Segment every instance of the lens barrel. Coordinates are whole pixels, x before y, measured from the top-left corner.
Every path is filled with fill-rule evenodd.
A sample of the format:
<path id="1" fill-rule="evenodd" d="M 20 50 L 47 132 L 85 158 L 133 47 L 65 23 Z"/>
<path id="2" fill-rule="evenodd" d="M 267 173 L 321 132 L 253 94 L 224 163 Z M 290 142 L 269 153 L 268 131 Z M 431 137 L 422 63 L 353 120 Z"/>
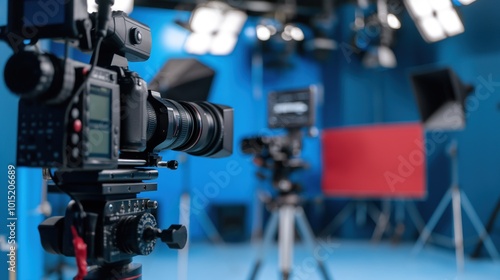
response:
<path id="1" fill-rule="evenodd" d="M 158 96 L 152 96 L 148 100 L 148 148 L 158 152 L 167 149 L 186 152 L 192 155 L 207 157 L 224 157 L 232 154 L 233 142 L 233 109 L 227 106 L 217 105 L 207 102 L 187 102 L 164 99 Z"/>
<path id="2" fill-rule="evenodd" d="M 34 52 L 22 51 L 10 57 L 5 67 L 4 76 L 7 87 L 14 93 L 25 99 L 30 99 L 50 104 L 56 104 L 64 101 L 71 95 L 75 82 L 75 69 L 70 60 L 64 61 L 51 54 L 39 54 Z"/>

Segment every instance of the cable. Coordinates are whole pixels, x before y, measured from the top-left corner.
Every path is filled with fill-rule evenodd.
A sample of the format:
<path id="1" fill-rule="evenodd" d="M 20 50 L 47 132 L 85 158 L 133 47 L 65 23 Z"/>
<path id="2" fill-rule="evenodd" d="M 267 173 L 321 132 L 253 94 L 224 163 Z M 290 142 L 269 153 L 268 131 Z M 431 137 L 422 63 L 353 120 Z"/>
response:
<path id="1" fill-rule="evenodd" d="M 49 168 L 48 173 L 49 175 L 51 180 L 53 181 L 56 188 L 70 197 L 76 203 L 78 207 L 80 212 L 84 214 L 83 215 L 82 217 L 85 217 L 85 212 L 83 206 L 79 200 L 73 195 L 69 192 L 65 190 L 65 189 L 61 187 L 59 180 L 56 179 L 56 178 L 50 169 Z"/>

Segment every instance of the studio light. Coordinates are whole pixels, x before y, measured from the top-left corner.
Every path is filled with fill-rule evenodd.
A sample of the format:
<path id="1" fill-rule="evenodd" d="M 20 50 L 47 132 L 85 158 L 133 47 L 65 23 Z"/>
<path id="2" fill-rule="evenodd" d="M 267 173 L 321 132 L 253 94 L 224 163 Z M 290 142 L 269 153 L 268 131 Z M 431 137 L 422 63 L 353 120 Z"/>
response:
<path id="1" fill-rule="evenodd" d="M 263 25 L 257 25 L 256 30 L 256 34 L 257 38 L 261 41 L 266 41 L 270 39 L 271 35 L 273 35 L 271 31 L 267 26 Z"/>
<path id="2" fill-rule="evenodd" d="M 396 30 L 401 28 L 401 22 L 391 9 L 386 0 L 377 0 L 377 10 L 374 12 L 366 7 L 361 1 L 358 1 L 358 8 L 356 12 L 355 27 L 355 33 L 353 41 L 353 45 L 360 54 L 363 66 L 370 69 L 391 69 L 397 67 L 397 59 L 395 54 L 391 48 L 394 43 L 394 39 Z"/>
<path id="3" fill-rule="evenodd" d="M 301 47 L 306 40 L 310 39 L 311 35 L 307 26 L 298 23 L 290 22 L 283 22 L 274 18 L 261 18 L 255 28 L 255 33 L 257 41 L 258 50 L 262 53 L 263 62 L 266 67 L 277 68 L 292 67 L 293 63 L 290 58 L 293 54 L 301 50 Z"/>
<path id="4" fill-rule="evenodd" d="M 268 21 L 266 19 L 264 22 L 256 26 L 256 34 L 257 38 L 261 41 L 267 41 L 275 35 L 280 35 L 281 39 L 288 42 L 293 40 L 299 42 L 305 40 L 305 35 L 303 30 L 299 27 L 293 24 L 286 24 L 283 28 L 281 23 Z"/>
<path id="5" fill-rule="evenodd" d="M 463 23 L 458 14 L 451 0 L 405 0 L 404 2 L 419 31 L 426 42 L 431 43 L 439 41 L 463 33 L 465 30 Z M 473 2 L 472 0 L 455 0 L 453 1 L 461 5 L 469 4 Z"/>
<path id="6" fill-rule="evenodd" d="M 381 45 L 383 46 L 376 46 L 368 48 L 368 49 L 364 55 L 362 61 L 364 66 L 371 69 L 378 68 L 386 69 L 395 68 L 397 65 L 397 60 L 395 55 L 393 51 L 389 47 Z"/>
<path id="7" fill-rule="evenodd" d="M 477 0 L 453 0 L 454 4 L 458 6 L 463 5 L 468 5 L 476 1 Z"/>
<path id="8" fill-rule="evenodd" d="M 233 8 L 225 3 L 216 1 L 212 1 L 198 5 L 193 11 L 188 26 L 191 33 L 186 40 L 185 45 L 185 49 L 188 53 L 200 55 L 209 53 L 213 55 L 228 55 L 233 51 L 237 43 L 239 35 L 248 16 L 243 12 Z"/>
<path id="9" fill-rule="evenodd" d="M 399 19 L 392 13 L 387 15 L 387 23 L 391 28 L 396 30 L 401 28 L 401 23 Z"/>
<path id="10" fill-rule="evenodd" d="M 134 5 L 134 0 L 117 0 L 112 7 L 112 10 L 117 11 L 122 11 L 128 14 L 132 12 Z M 87 9 L 89 13 L 97 12 L 97 5 L 95 0 L 87 0 Z"/>

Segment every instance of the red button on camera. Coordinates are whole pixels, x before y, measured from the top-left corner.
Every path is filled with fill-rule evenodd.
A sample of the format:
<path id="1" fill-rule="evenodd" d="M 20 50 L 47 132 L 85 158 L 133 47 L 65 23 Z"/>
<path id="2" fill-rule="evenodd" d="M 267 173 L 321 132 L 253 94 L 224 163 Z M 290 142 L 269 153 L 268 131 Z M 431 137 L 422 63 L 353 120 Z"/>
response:
<path id="1" fill-rule="evenodd" d="M 82 122 L 78 119 L 74 121 L 73 126 L 74 131 L 78 133 L 81 131 L 82 127 Z"/>

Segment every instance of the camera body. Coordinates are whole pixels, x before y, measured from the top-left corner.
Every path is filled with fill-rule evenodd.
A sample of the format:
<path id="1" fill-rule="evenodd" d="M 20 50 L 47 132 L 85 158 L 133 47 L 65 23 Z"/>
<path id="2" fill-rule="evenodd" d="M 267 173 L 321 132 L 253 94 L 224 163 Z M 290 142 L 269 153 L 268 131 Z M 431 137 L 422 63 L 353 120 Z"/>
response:
<path id="1" fill-rule="evenodd" d="M 120 111 L 115 109 L 119 108 L 120 92 L 116 72 L 97 67 L 93 71 L 80 95 L 74 96 L 74 90 L 69 90 L 67 97 L 58 104 L 51 104 L 55 99 L 44 100 L 21 98 L 19 103 L 18 120 L 18 133 L 17 162 L 18 166 L 91 169 L 117 168 L 120 139 Z M 77 73 L 76 86 L 83 81 L 83 73 L 89 69 L 86 65 L 70 61 L 65 67 L 71 67 L 71 72 Z"/>
<path id="2" fill-rule="evenodd" d="M 204 102 L 178 102 L 161 98 L 160 94 L 148 90 L 146 82 L 137 74 L 128 69 L 128 61 L 146 61 L 150 55 L 152 41 L 149 27 L 128 17 L 124 12 L 110 12 L 109 22 L 105 25 L 106 35 L 102 41 L 99 54 L 94 53 L 94 65 L 59 58 L 54 55 L 25 50 L 25 46 L 15 53 L 6 64 L 4 76 L 8 88 L 20 97 L 19 108 L 17 162 L 19 166 L 60 168 L 65 169 L 98 170 L 113 169 L 124 163 L 128 166 L 157 166 L 161 159 L 159 152 L 168 149 L 187 152 L 193 155 L 217 158 L 229 156 L 232 152 L 233 130 L 233 108 Z M 3 36 L 15 50 L 21 42 L 10 39 L 16 38 L 36 40 L 44 38 L 60 38 L 76 41 L 82 50 L 97 45 L 95 33 L 101 19 L 97 13 L 81 16 L 82 0 L 48 2 L 27 0 L 16 1 L 10 0 L 9 5 L 9 23 Z M 41 16 L 48 6 L 59 15 L 44 22 Z M 42 25 L 33 25 L 30 16 L 37 20 Z M 33 33 L 26 33 L 28 29 L 37 30 Z"/>
<path id="3" fill-rule="evenodd" d="M 278 136 L 255 136 L 242 139 L 240 146 L 243 153 L 254 156 L 254 162 L 258 167 L 272 171 L 272 183 L 274 187 L 282 193 L 299 192 L 300 186 L 290 181 L 290 175 L 294 172 L 301 169 L 307 168 L 307 164 L 299 158 L 302 150 L 302 134 L 301 129 L 313 126 L 315 119 L 314 101 L 315 87 L 311 87 L 303 89 L 271 92 L 268 96 L 268 126 L 271 128 L 283 128 L 287 130 L 287 134 Z M 267 178 L 260 170 L 256 177 L 263 178 Z"/>

